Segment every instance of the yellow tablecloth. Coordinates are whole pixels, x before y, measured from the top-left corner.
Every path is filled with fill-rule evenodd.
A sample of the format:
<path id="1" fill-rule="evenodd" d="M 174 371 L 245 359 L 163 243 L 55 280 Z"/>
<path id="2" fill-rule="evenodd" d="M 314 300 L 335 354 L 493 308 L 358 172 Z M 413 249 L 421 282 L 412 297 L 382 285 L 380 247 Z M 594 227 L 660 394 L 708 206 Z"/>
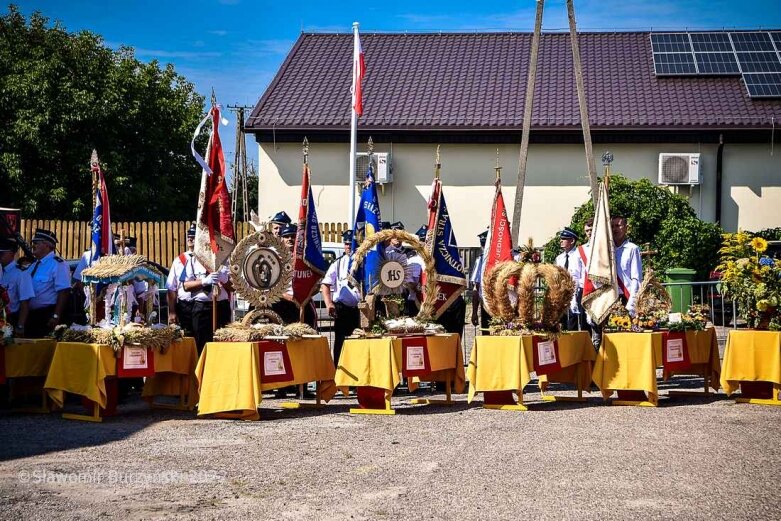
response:
<path id="1" fill-rule="evenodd" d="M 15 339 L 14 343 L 5 346 L 5 359 L 6 377 L 10 378 L 25 377 L 46 377 L 52 360 L 57 342 L 53 339 Z"/>
<path id="2" fill-rule="evenodd" d="M 594 367 L 592 378 L 594 382 L 600 389 L 605 399 L 609 398 L 615 390 L 641 390 L 647 392 L 649 401 L 656 403 L 658 399 L 656 368 L 662 365 L 663 332 L 636 333 L 632 332 L 605 333 Z M 715 332 L 712 327 L 704 331 L 687 331 L 686 336 L 690 359 L 693 367 L 678 374 L 701 374 L 710 362 L 711 377 L 709 383 L 717 391 L 720 367 Z"/>
<path id="3" fill-rule="evenodd" d="M 472 401 L 476 393 L 490 391 L 522 390 L 531 380 L 531 372 L 533 372 L 533 344 L 531 335 L 523 336 L 479 336 L 475 338 L 475 343 L 471 353 L 468 369 L 469 388 L 468 403 Z M 595 355 L 589 336 L 586 332 L 563 333 L 558 339 L 562 370 L 540 379 L 543 390 L 549 381 L 577 382 L 577 367 L 580 362 L 593 360 Z"/>
<path id="4" fill-rule="evenodd" d="M 781 332 L 770 331 L 732 330 L 728 335 L 725 349 L 721 379 L 721 384 L 727 394 L 731 394 L 738 390 L 740 381 L 764 381 L 773 383 L 776 397 L 781 393 Z"/>
<path id="5" fill-rule="evenodd" d="M 368 386 L 385 389 L 388 398 L 401 380 L 402 362 L 402 339 L 397 337 L 346 339 L 343 345 L 335 376 L 336 386 L 346 394 L 349 387 Z M 457 393 L 463 392 L 465 380 L 459 334 L 440 334 L 427 337 L 427 348 L 432 373 L 427 377 L 408 379 L 409 390 L 414 390 L 420 380 L 439 381 L 450 381 L 454 383 L 453 391 Z"/>
<path id="6" fill-rule="evenodd" d="M 198 382 L 195 376 L 195 370 L 198 360 L 198 354 L 195 339 L 191 337 L 186 337 L 175 343 L 163 354 L 156 352 L 154 361 L 155 367 L 155 377 L 146 378 L 143 386 L 142 397 L 151 401 L 155 396 L 180 396 L 183 390 L 187 397 L 184 405 L 192 409 L 198 402 Z"/>
<path id="7" fill-rule="evenodd" d="M 117 360 L 113 349 L 109 345 L 69 342 L 58 342 L 54 354 L 44 387 L 52 400 L 57 406 L 62 407 L 65 392 L 84 396 L 105 408 L 107 404 L 105 377 L 116 375 Z M 193 338 L 187 338 L 172 343 L 165 355 L 155 351 L 155 372 L 170 372 L 174 369 L 183 371 L 192 355 L 194 344 Z M 161 370 L 156 367 L 159 359 Z"/>
<path id="8" fill-rule="evenodd" d="M 234 412 L 243 419 L 251 420 L 259 418 L 257 410 L 262 400 L 262 391 L 315 381 L 320 382 L 319 392 L 321 399 L 327 402 L 334 396 L 336 389 L 333 381 L 335 371 L 326 337 L 286 342 L 293 373 L 294 381 L 262 384 L 260 370 L 260 351 L 258 343 L 242 342 L 217 342 L 207 343 L 203 350 L 195 371 L 200 393 L 198 408 L 198 415 Z"/>

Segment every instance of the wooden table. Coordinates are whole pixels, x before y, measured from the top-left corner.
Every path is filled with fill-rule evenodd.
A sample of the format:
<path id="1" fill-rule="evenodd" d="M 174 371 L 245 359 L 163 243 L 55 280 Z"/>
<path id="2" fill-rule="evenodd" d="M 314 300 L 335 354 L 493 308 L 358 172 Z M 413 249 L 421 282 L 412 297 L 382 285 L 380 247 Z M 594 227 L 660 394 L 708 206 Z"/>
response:
<path id="1" fill-rule="evenodd" d="M 414 392 L 419 381 L 444 382 L 446 387 L 446 400 L 415 399 L 412 403 L 433 404 L 453 404 L 452 391 L 462 392 L 465 383 L 463 357 L 459 334 L 438 334 L 427 336 L 409 336 L 405 337 L 389 336 L 377 338 L 353 338 L 345 340 L 336 372 L 335 383 L 346 395 L 350 387 L 356 387 L 360 406 L 349 410 L 354 414 L 396 414 L 391 405 L 391 396 L 403 377 L 407 377 L 409 390 Z"/>
<path id="2" fill-rule="evenodd" d="M 550 382 L 573 383 L 578 391 L 578 397 L 572 399 L 583 400 L 582 392 L 590 383 L 591 365 L 596 355 L 589 335 L 585 331 L 559 334 L 555 351 L 555 363 L 539 364 L 546 361 L 539 350 L 550 349 L 550 345 L 540 345 L 540 341 L 545 342 L 546 338 L 531 335 L 517 336 L 477 336 L 471 353 L 468 370 L 469 388 L 468 401 L 471 403 L 477 393 L 481 391 L 484 395 L 484 407 L 491 409 L 526 411 L 528 407 L 523 403 L 523 389 L 531 380 L 531 373 L 536 370 L 545 371 L 546 375 L 539 375 L 540 387 L 544 401 L 563 400 L 567 397 L 555 397 L 543 394 Z M 517 403 L 513 398 L 512 394 L 517 394 Z"/>

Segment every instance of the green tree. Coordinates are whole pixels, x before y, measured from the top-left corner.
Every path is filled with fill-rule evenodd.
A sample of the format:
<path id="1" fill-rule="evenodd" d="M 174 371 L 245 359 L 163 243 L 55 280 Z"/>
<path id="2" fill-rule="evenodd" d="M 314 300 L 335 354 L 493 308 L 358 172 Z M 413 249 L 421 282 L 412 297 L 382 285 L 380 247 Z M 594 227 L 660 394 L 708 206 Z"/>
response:
<path id="1" fill-rule="evenodd" d="M 718 262 L 718 253 L 721 243 L 721 228 L 716 224 L 699 220 L 687 199 L 651 183 L 648 179 L 631 180 L 619 174 L 610 175 L 609 200 L 611 215 L 624 215 L 628 222 L 630 239 L 641 247 L 646 244 L 657 254 L 644 259 L 644 263 L 649 264 L 659 272 L 674 267 L 682 267 L 697 270 L 697 277 L 706 277 Z M 584 222 L 594 216 L 594 203 L 590 200 L 577 209 L 569 226 L 584 237 Z M 553 259 L 560 251 L 558 238 L 554 237 L 545 246 L 546 259 Z"/>
<path id="2" fill-rule="evenodd" d="M 204 98 L 196 93 L 192 84 L 177 73 L 170 64 L 162 68 L 156 61 L 144 63 L 136 59 L 131 48 L 123 47 L 116 51 L 105 46 L 102 37 L 87 31 L 69 33 L 58 23 L 50 24 L 47 18 L 36 12 L 27 21 L 13 4 L 0 21 L 0 128 L 0 205 L 21 207 L 25 218 L 89 219 L 91 212 L 91 179 L 89 160 L 92 149 L 97 149 L 107 180 L 113 220 L 185 219 L 194 217 L 201 172 L 189 153 L 190 138 L 204 110 Z"/>

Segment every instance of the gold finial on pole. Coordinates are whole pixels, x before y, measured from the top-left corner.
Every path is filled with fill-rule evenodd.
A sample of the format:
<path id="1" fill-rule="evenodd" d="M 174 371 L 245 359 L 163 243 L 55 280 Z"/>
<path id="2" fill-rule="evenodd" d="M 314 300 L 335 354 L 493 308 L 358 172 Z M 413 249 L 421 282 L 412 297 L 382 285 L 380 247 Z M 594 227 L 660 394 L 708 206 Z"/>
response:
<path id="1" fill-rule="evenodd" d="M 441 167 L 440 156 L 440 145 L 437 145 L 436 151 L 435 164 L 435 178 L 438 179 L 440 178 L 440 171 Z"/>
<path id="2" fill-rule="evenodd" d="M 211 93 L 211 100 L 212 106 L 216 106 L 217 102 L 215 91 L 213 87 L 212 86 Z"/>
<path id="3" fill-rule="evenodd" d="M 304 137 L 303 142 L 302 150 L 304 159 L 304 164 L 308 164 L 309 147 L 309 143 L 307 137 Z"/>
<path id="4" fill-rule="evenodd" d="M 374 152 L 374 143 L 372 137 L 370 136 L 368 140 L 368 151 L 369 155 L 372 155 Z"/>
<path id="5" fill-rule="evenodd" d="M 610 170 L 611 163 L 613 162 L 614 158 L 613 154 L 609 151 L 605 151 L 602 156 L 602 161 L 604 168 L 604 179 L 603 181 L 607 190 L 609 186 Z"/>
<path id="6" fill-rule="evenodd" d="M 502 167 L 500 166 L 499 155 L 499 150 L 497 146 L 496 167 L 495 165 L 496 181 L 500 180 Z"/>

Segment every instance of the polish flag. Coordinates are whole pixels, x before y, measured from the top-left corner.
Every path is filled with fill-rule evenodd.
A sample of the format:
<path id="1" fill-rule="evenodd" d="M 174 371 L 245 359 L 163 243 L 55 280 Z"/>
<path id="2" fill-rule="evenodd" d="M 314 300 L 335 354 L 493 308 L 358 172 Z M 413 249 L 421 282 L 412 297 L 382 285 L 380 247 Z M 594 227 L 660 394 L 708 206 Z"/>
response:
<path id="1" fill-rule="evenodd" d="M 361 116 L 363 112 L 362 93 L 362 83 L 366 70 L 364 56 L 362 49 L 358 32 L 356 27 L 354 34 L 354 52 L 353 75 L 353 81 L 351 90 L 352 94 L 352 106 L 357 116 Z"/>

